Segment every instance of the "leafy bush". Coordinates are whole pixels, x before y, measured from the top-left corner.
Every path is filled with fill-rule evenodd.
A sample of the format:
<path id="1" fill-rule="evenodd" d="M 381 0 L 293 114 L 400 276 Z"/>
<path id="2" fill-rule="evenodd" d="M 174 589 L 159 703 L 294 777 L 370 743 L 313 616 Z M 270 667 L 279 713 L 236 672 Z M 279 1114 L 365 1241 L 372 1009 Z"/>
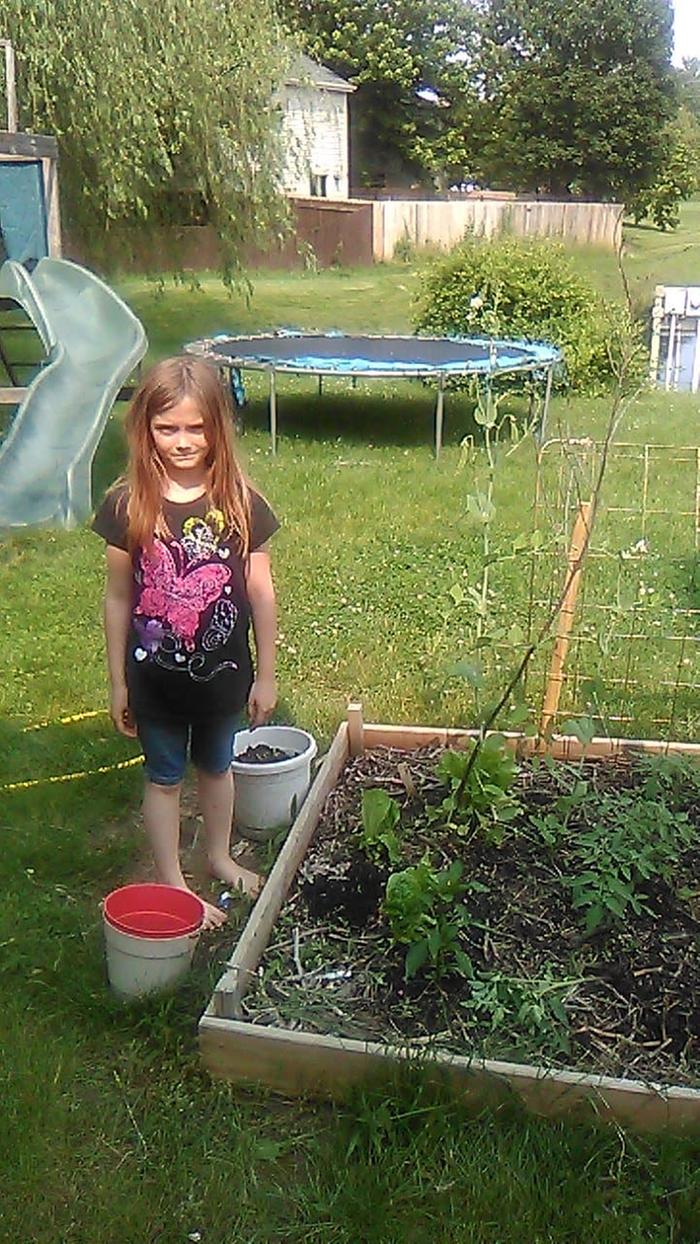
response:
<path id="1" fill-rule="evenodd" d="M 467 238 L 453 253 L 429 266 L 414 319 L 418 331 L 436 335 L 477 335 L 552 342 L 562 350 L 565 366 L 558 382 L 578 391 L 595 392 L 608 386 L 627 326 L 627 314 L 622 308 L 605 303 L 591 283 L 576 271 L 564 248 L 556 243 L 508 238 L 492 241 Z"/>

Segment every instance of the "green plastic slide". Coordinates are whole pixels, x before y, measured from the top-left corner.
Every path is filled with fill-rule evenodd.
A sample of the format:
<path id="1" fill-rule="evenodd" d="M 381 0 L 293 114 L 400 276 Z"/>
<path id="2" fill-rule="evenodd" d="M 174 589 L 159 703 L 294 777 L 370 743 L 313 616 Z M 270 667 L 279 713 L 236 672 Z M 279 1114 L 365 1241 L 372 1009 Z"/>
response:
<path id="1" fill-rule="evenodd" d="M 68 261 L 43 257 L 31 274 L 11 259 L 0 267 L 0 297 L 10 298 L 20 304 L 36 326 L 48 357 L 45 365 L 29 387 L 0 450 L 0 528 L 36 526 L 73 527 L 91 513 L 91 469 L 93 457 L 114 402 L 122 385 L 146 352 L 147 340 L 142 324 L 110 288 L 90 272 Z"/>

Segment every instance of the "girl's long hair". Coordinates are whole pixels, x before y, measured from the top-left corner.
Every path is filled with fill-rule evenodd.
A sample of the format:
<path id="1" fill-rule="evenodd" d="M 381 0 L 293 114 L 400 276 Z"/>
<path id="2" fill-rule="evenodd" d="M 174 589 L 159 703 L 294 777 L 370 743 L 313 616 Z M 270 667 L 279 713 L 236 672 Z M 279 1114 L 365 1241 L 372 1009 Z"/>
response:
<path id="1" fill-rule="evenodd" d="M 151 430 L 152 419 L 171 409 L 187 396 L 193 400 L 202 418 L 208 446 L 206 461 L 208 473 L 206 491 L 209 505 L 223 513 L 227 533 L 244 559 L 248 556 L 250 540 L 250 506 L 248 485 L 234 452 L 232 441 L 233 420 L 230 400 L 215 368 L 204 360 L 186 356 L 178 356 L 158 362 L 147 374 L 135 394 L 126 417 L 126 431 L 129 449 L 129 462 L 126 477 L 128 488 L 127 518 L 129 548 L 150 547 L 155 536 L 166 539 L 171 536 L 163 512 L 166 472 L 157 452 Z"/>

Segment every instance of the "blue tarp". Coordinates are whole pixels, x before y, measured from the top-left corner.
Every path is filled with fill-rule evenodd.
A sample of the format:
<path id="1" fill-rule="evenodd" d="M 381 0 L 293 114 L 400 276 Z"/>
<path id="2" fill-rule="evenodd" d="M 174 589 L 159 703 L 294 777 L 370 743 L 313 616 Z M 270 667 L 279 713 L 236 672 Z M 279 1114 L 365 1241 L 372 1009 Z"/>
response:
<path id="1" fill-rule="evenodd" d="M 5 257 L 25 265 L 35 263 L 48 255 L 47 230 L 47 219 L 41 161 L 35 160 L 0 161 L 0 229 L 5 253 Z"/>

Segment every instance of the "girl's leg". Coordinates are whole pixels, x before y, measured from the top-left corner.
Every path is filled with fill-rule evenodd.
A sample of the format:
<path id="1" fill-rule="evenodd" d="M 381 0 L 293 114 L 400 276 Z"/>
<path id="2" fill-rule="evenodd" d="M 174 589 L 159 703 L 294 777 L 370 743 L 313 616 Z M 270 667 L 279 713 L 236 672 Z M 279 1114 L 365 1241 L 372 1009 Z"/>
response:
<path id="1" fill-rule="evenodd" d="M 215 876 L 252 897 L 257 896 L 261 883 L 258 875 L 238 865 L 230 856 L 230 844 L 233 814 L 233 776 L 230 769 L 223 773 L 210 773 L 198 768 L 199 799 L 200 809 L 203 817 L 209 867 Z"/>
<path id="2" fill-rule="evenodd" d="M 230 858 L 230 841 L 232 829 L 234 801 L 233 776 L 230 767 L 235 733 L 240 726 L 238 719 L 192 725 L 192 758 L 197 770 L 200 808 L 203 818 L 209 866 L 215 876 L 253 897 L 259 892 L 261 881 L 256 874 L 239 866 Z"/>
<path id="3" fill-rule="evenodd" d="M 185 725 L 169 724 L 142 721 L 138 723 L 139 738 L 144 751 L 146 776 L 143 806 L 144 825 L 153 853 L 158 880 L 181 889 L 190 890 L 181 868 L 179 847 L 180 839 L 180 801 L 181 783 L 186 764 L 189 728 Z M 211 928 L 223 924 L 226 918 L 223 912 L 203 899 L 205 910 L 204 928 Z"/>
<path id="4" fill-rule="evenodd" d="M 166 884 L 182 888 L 188 888 L 181 869 L 179 854 L 180 824 L 180 799 L 181 783 L 169 785 L 160 785 L 146 778 L 143 803 L 143 815 L 146 832 L 153 854 L 158 880 Z"/>

